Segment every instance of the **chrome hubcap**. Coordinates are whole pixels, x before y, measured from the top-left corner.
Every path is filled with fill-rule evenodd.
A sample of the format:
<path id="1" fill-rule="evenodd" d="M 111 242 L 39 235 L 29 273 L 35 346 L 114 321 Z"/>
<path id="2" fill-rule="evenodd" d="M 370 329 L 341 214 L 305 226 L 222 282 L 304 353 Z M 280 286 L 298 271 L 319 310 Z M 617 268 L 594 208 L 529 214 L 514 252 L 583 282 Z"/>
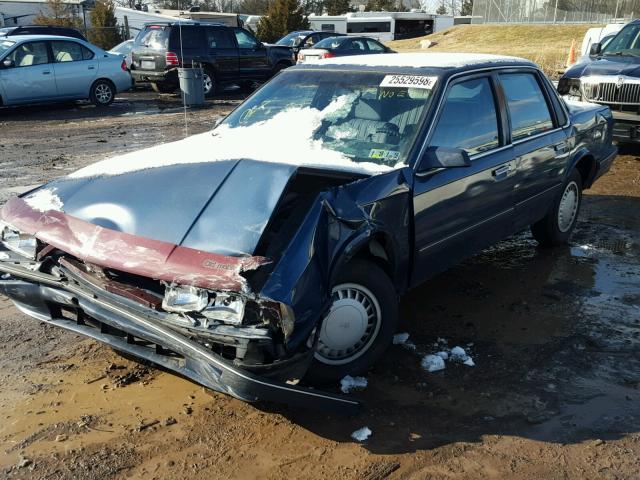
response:
<path id="1" fill-rule="evenodd" d="M 346 283 L 334 287 L 332 294 L 332 304 L 329 312 L 322 324 L 315 356 L 318 361 L 331 365 L 340 365 L 348 363 L 363 355 L 370 347 L 377 335 L 381 324 L 381 310 L 377 300 L 370 290 L 358 284 Z"/>
<path id="2" fill-rule="evenodd" d="M 204 72 L 203 77 L 203 83 L 204 91 L 205 95 L 208 94 L 212 91 L 214 84 L 213 86 L 213 81 L 210 75 Z"/>
<path id="3" fill-rule="evenodd" d="M 577 213 L 579 201 L 579 192 L 577 184 L 572 181 L 566 187 L 561 198 L 558 210 L 558 228 L 563 234 L 571 228 Z"/>
<path id="4" fill-rule="evenodd" d="M 99 103 L 108 103 L 112 97 L 112 93 L 111 89 L 108 85 L 104 84 L 99 84 L 95 90 L 95 97 Z"/>

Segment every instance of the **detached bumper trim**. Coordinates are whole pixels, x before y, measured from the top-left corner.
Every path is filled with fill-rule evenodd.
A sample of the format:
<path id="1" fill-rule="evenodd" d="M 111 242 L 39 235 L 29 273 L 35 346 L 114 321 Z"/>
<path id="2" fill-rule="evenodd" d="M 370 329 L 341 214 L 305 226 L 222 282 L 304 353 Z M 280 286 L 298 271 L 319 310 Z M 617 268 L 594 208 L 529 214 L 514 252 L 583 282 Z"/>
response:
<path id="1" fill-rule="evenodd" d="M 300 387 L 265 378 L 239 368 L 199 344 L 120 305 L 91 290 L 52 275 L 28 270 L 17 265 L 0 261 L 0 272 L 16 278 L 0 278 L 0 291 L 12 299 L 20 309 L 27 314 L 45 322 L 85 335 L 141 358 L 146 359 L 187 377 L 204 386 L 249 402 L 267 401 L 323 410 L 328 410 L 349 415 L 357 413 L 361 405 L 358 401 L 342 396 Z M 63 318 L 53 318 L 37 307 L 38 302 L 45 306 L 48 301 L 77 307 L 96 320 L 127 334 L 175 352 L 184 358 L 183 366 L 175 359 L 154 353 L 151 349 L 128 342 L 124 337 L 110 334 L 95 327 Z"/>

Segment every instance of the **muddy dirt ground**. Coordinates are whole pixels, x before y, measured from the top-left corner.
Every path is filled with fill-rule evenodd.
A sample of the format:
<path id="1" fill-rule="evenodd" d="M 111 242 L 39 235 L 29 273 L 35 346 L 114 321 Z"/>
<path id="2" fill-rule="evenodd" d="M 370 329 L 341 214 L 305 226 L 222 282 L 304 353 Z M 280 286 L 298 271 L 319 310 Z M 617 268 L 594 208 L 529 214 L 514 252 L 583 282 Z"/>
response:
<path id="1" fill-rule="evenodd" d="M 539 250 L 528 234 L 516 236 L 428 282 L 402 300 L 402 332 L 408 332 L 415 347 L 395 345 L 368 376 L 369 387 L 356 394 L 366 406 L 362 414 L 348 418 L 272 405 L 248 405 L 153 368 L 126 360 L 100 344 L 39 323 L 18 312 L 8 300 L 0 297 L 0 477 L 39 479 L 183 478 L 444 479 L 491 478 L 640 479 L 640 158 L 629 148 L 616 161 L 612 171 L 586 195 L 578 227 L 568 248 Z M 184 137 L 184 113 L 175 97 L 139 92 L 123 95 L 105 111 L 75 104 L 0 110 L 0 204 L 13 194 L 109 155 Z M 429 374 L 420 368 L 421 357 L 444 345 L 461 345 L 471 353 L 475 367 L 449 363 L 444 371 Z M 240 100 L 232 96 L 187 113 L 190 134 L 206 130 L 216 118 L 232 109 Z M 374 432 L 366 443 L 353 442 L 349 434 L 365 425 Z"/>

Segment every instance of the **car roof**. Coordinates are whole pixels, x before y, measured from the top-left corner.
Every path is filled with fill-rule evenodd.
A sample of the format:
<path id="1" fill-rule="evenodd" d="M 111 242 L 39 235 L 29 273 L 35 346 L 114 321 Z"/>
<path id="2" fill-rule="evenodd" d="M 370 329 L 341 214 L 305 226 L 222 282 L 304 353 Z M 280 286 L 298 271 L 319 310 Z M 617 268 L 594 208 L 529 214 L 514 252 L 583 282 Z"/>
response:
<path id="1" fill-rule="evenodd" d="M 473 66 L 494 66 L 498 63 L 502 66 L 508 65 L 519 66 L 531 66 L 538 67 L 532 62 L 522 58 L 499 55 L 437 52 L 439 53 L 397 53 L 340 57 L 323 60 L 320 65 L 333 65 L 371 67 L 395 67 L 418 68 L 447 69 L 459 69 L 463 70 Z"/>
<path id="2" fill-rule="evenodd" d="M 23 42 L 33 40 L 61 40 L 59 39 L 78 41 L 88 43 L 88 42 L 76 37 L 63 36 L 59 35 L 40 35 L 31 34 L 27 35 L 13 35 L 9 37 L 3 38 L 3 40 L 8 40 L 18 42 Z"/>

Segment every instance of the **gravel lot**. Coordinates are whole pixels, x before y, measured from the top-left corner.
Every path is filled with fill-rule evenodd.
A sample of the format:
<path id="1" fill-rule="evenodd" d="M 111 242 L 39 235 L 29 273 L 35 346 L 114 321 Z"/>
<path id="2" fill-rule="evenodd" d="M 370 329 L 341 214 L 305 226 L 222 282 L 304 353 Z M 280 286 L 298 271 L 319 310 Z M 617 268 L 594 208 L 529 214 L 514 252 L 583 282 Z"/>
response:
<path id="1" fill-rule="evenodd" d="M 470 478 L 565 479 L 640 478 L 640 160 L 632 150 L 624 150 L 609 173 L 587 194 L 571 246 L 552 250 L 538 249 L 528 233 L 509 239 L 423 285 L 402 300 L 402 331 L 409 333 L 415 349 L 396 344 L 368 376 L 368 388 L 356 394 L 367 406 L 358 417 L 344 418 L 278 406 L 245 404 L 148 366 L 125 360 L 97 343 L 42 324 L 18 312 L 9 301 L 0 296 L 0 477 L 37 479 L 186 478 L 466 479 Z M 136 92 L 123 95 L 108 109 L 73 104 L 0 110 L 0 204 L 13 194 L 110 155 L 183 138 L 185 116 L 177 97 Z M 420 366 L 421 357 L 445 344 L 467 348 L 477 366 L 448 363 L 444 371 L 428 374 Z M 215 119 L 233 109 L 241 98 L 230 96 L 186 113 L 190 134 L 208 130 Z M 349 434 L 365 425 L 374 432 L 366 443 L 353 442 Z"/>

